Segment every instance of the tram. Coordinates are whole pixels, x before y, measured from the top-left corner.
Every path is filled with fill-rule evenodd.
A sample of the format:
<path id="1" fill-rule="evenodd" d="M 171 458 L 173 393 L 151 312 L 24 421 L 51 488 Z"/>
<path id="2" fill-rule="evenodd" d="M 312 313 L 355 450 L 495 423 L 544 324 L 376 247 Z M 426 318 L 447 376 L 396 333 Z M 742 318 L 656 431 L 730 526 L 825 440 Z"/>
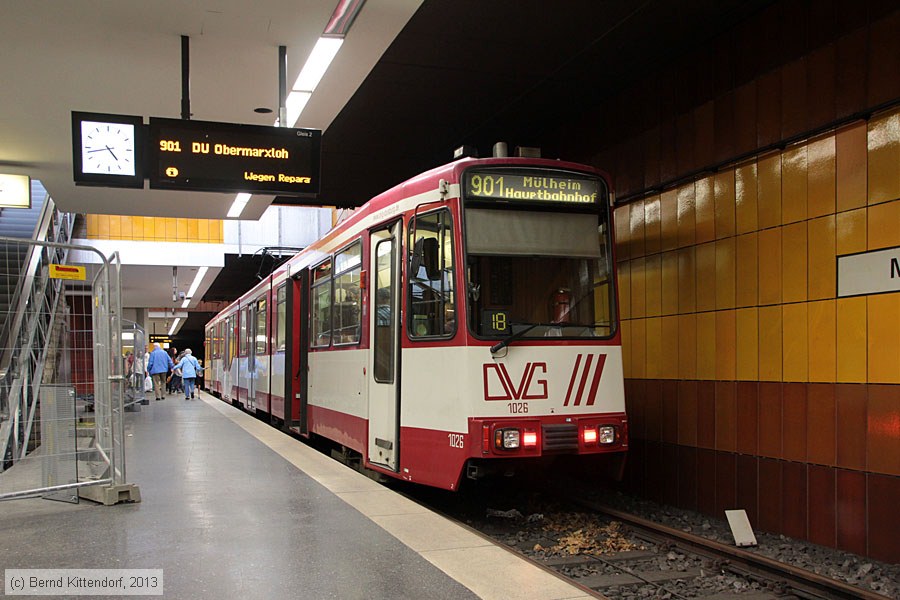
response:
<path id="1" fill-rule="evenodd" d="M 371 199 L 321 239 L 293 257 L 206 324 L 207 386 L 214 394 L 300 436 L 329 441 L 338 452 L 374 474 L 456 491 L 464 480 L 543 467 L 562 457 L 621 466 L 628 447 L 621 344 L 617 313 L 609 182 L 604 173 L 585 165 L 539 158 L 463 158 L 415 177 Z"/>

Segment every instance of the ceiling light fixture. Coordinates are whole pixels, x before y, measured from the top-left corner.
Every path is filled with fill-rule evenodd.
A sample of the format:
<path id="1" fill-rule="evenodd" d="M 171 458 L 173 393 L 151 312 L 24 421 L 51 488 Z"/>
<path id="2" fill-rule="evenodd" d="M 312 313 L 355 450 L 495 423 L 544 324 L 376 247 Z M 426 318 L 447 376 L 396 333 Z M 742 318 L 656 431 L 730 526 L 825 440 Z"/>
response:
<path id="1" fill-rule="evenodd" d="M 311 97 L 312 93 L 310 92 L 306 92 L 292 91 L 288 96 L 285 103 L 286 107 L 286 118 L 288 123 L 296 124 L 299 119 L 299 117 Z"/>
<path id="2" fill-rule="evenodd" d="M 342 36 L 346 35 L 359 13 L 365 3 L 365 0 L 339 0 L 337 7 L 335 9 L 329 22 L 326 26 L 323 33 L 327 35 Z"/>
<path id="3" fill-rule="evenodd" d="M 186 295 L 186 298 L 182 304 L 182 308 L 187 308 L 189 305 L 191 300 L 195 294 L 208 270 L 208 267 L 204 266 L 200 267 Z"/>
<path id="4" fill-rule="evenodd" d="M 180 322 L 181 318 L 176 318 L 173 323 L 168 333 L 169 336 L 173 335 Z"/>
<path id="5" fill-rule="evenodd" d="M 303 67 L 285 101 L 285 124 L 275 120 L 274 126 L 295 127 L 303 110 L 341 47 L 344 39 L 365 3 L 365 0 L 339 0 L 330 20 Z M 250 194 L 238 194 L 226 218 L 238 218 L 249 200 Z M 256 112 L 265 112 L 257 108 Z"/>
<path id="6" fill-rule="evenodd" d="M 236 197 L 226 216 L 228 218 L 235 218 L 239 217 L 247 203 L 248 203 L 252 194 L 244 193 L 239 193 Z"/>
<path id="7" fill-rule="evenodd" d="M 313 92 L 319 83 L 343 43 L 343 38 L 325 37 L 320 37 L 292 87 L 292 91 Z"/>

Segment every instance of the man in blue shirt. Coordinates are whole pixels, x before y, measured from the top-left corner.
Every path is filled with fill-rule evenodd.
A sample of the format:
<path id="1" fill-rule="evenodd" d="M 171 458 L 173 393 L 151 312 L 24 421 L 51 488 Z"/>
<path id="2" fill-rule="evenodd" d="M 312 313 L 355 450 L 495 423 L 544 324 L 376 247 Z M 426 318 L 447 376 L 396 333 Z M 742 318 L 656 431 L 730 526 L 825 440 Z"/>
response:
<path id="1" fill-rule="evenodd" d="M 147 366 L 146 371 L 152 378 L 157 401 L 163 400 L 165 396 L 165 387 L 167 374 L 169 370 L 175 366 L 171 358 L 161 347 L 159 343 L 154 343 L 154 349 L 150 354 Z"/>

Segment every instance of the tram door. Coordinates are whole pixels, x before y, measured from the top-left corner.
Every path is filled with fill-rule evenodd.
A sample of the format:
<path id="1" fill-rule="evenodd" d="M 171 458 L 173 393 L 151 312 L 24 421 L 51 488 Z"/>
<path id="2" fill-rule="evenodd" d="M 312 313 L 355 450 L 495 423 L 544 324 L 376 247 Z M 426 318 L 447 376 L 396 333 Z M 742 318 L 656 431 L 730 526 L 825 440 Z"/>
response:
<path id="1" fill-rule="evenodd" d="M 258 334 L 258 315 L 259 308 L 258 303 L 254 301 L 249 308 L 248 321 L 247 325 L 249 332 L 248 340 L 247 363 L 247 386 L 248 392 L 247 401 L 245 405 L 249 410 L 255 410 L 257 406 L 256 390 L 258 383 L 258 362 L 256 353 Z"/>
<path id="2" fill-rule="evenodd" d="M 398 470 L 399 444 L 399 330 L 400 326 L 399 291 L 401 225 L 399 221 L 386 228 L 372 231 L 370 237 L 370 277 L 369 294 L 370 344 L 368 406 L 369 427 L 368 456 L 370 461 L 396 471 Z"/>
<path id="3" fill-rule="evenodd" d="M 232 399 L 231 376 L 231 366 L 233 358 L 232 343 L 234 332 L 233 317 L 230 316 L 225 319 L 223 342 L 224 346 L 222 373 L 222 388 L 220 391 L 224 398 Z"/>

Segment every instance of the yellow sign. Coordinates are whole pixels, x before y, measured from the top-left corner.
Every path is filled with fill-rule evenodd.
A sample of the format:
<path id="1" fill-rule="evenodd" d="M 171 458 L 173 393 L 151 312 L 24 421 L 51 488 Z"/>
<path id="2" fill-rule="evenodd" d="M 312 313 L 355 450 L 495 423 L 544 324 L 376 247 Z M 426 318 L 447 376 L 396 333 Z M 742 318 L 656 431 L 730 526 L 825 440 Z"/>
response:
<path id="1" fill-rule="evenodd" d="M 50 278 L 55 279 L 79 280 L 86 281 L 86 271 L 85 267 L 67 265 L 49 264 L 49 274 Z"/>

